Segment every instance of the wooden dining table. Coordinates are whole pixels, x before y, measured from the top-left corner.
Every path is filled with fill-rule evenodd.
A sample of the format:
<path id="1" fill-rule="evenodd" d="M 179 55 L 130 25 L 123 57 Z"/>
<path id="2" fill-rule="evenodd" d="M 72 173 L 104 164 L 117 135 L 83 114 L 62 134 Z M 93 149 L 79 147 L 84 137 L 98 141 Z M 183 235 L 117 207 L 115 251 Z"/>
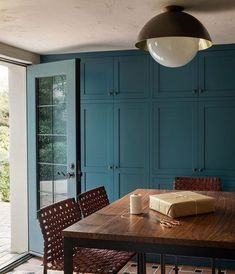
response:
<path id="1" fill-rule="evenodd" d="M 136 190 L 102 209 L 63 230 L 64 242 L 64 274 L 73 274 L 72 262 L 73 258 L 73 248 L 77 246 L 91 248 L 97 248 L 121 250 L 136 252 L 140 254 L 151 253 L 218 258 L 235 260 L 235 192 L 197 192 L 216 198 L 215 211 L 216 212 L 179 218 L 180 224 L 172 227 L 166 227 L 161 224 L 159 220 L 165 216 L 149 208 L 149 195 L 158 194 L 168 192 L 167 190 L 147 189 L 136 189 Z M 143 213 L 139 215 L 130 215 L 129 208 L 130 194 L 142 194 L 143 209 Z M 138 272 L 141 274 L 146 271 L 140 269 Z"/>

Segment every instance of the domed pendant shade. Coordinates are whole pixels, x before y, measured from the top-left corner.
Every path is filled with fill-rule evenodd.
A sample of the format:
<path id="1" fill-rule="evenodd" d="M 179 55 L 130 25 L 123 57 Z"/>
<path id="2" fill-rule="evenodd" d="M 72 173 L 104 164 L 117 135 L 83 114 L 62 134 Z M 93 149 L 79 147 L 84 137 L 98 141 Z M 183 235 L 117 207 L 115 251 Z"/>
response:
<path id="1" fill-rule="evenodd" d="M 183 7 L 177 6 L 167 6 L 165 12 L 156 16 L 147 22 L 139 34 L 137 43 L 135 45 L 137 48 L 148 51 L 155 61 L 167 67 L 179 67 L 185 65 L 193 59 L 199 50 L 203 50 L 212 46 L 212 42 L 209 33 L 199 20 L 183 11 Z"/>

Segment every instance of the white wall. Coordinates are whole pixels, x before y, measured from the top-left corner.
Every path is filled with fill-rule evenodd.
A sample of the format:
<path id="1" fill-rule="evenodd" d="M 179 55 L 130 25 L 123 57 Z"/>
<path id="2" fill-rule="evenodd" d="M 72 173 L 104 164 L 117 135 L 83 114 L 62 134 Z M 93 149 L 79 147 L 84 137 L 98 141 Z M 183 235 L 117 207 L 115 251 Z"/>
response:
<path id="1" fill-rule="evenodd" d="M 28 250 L 28 224 L 27 193 L 27 143 L 26 108 L 26 69 L 25 67 L 8 64 L 9 72 L 9 92 L 10 114 L 10 185 L 11 217 L 11 251 L 13 252 L 22 253 Z"/>

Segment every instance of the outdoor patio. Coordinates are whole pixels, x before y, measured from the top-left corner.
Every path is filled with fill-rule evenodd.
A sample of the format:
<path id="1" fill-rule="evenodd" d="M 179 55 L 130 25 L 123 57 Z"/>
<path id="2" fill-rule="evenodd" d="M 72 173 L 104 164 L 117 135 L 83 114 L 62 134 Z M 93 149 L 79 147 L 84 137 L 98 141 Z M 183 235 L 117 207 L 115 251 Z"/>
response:
<path id="1" fill-rule="evenodd" d="M 19 256 L 19 254 L 15 254 L 10 252 L 11 240 L 11 232 L 10 213 L 10 204 L 11 203 L 7 202 L 0 201 L 0 268 L 1 268 L 7 263 L 8 263 L 13 260 Z"/>

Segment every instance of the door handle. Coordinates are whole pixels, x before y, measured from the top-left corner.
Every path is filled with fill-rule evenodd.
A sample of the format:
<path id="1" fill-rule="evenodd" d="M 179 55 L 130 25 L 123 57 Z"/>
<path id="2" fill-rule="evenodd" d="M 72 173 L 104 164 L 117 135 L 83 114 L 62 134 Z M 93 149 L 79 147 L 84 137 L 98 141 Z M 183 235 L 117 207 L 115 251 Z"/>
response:
<path id="1" fill-rule="evenodd" d="M 57 172 L 58 175 L 61 175 L 62 174 L 66 179 L 75 178 L 75 173 L 74 172 L 70 172 L 64 173 L 62 170 L 61 172 Z"/>

